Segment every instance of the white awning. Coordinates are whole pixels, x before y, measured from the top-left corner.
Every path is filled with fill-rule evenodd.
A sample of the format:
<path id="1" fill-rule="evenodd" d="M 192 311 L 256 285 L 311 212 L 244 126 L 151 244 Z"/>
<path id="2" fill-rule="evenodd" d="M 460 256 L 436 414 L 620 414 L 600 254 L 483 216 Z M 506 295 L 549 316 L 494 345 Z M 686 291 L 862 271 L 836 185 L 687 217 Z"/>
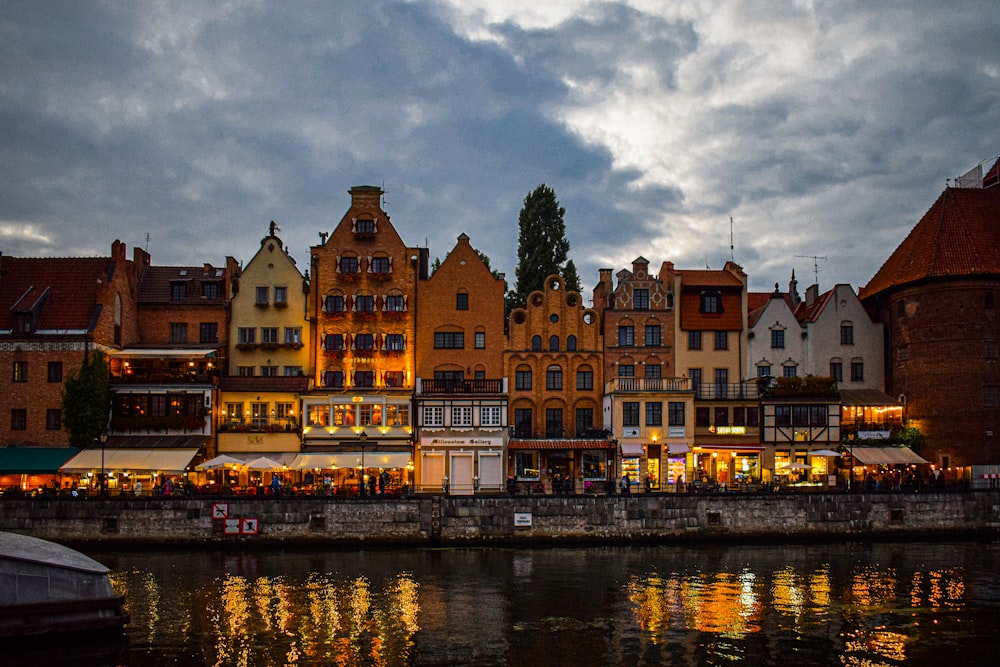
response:
<path id="1" fill-rule="evenodd" d="M 668 443 L 668 450 L 669 454 L 675 454 L 680 455 L 689 453 L 691 450 L 687 443 Z"/>
<path id="2" fill-rule="evenodd" d="M 855 446 L 850 448 L 850 452 L 857 461 L 863 464 L 879 465 L 914 464 L 925 464 L 929 463 L 907 447 L 888 446 L 884 447 Z"/>
<path id="3" fill-rule="evenodd" d="M 187 358 L 192 357 L 199 358 L 215 356 L 215 349 L 139 349 L 126 349 L 109 352 L 109 356 L 116 358 Z"/>
<path id="4" fill-rule="evenodd" d="M 621 449 L 621 453 L 623 457 L 640 457 L 644 454 L 643 444 L 627 443 L 623 443 L 620 445 Z"/>
<path id="5" fill-rule="evenodd" d="M 80 452 L 60 467 L 60 471 L 66 473 L 82 473 L 104 469 L 106 471 L 140 471 L 180 473 L 184 471 L 197 453 L 199 449 L 104 449 L 88 449 Z"/>
<path id="6" fill-rule="evenodd" d="M 362 453 L 358 451 L 343 451 L 341 452 L 316 452 L 299 454 L 292 462 L 290 467 L 298 469 L 313 469 L 356 468 L 362 466 Z M 394 452 L 366 451 L 363 455 L 365 468 L 399 468 L 406 467 L 412 458 L 408 452 Z"/>

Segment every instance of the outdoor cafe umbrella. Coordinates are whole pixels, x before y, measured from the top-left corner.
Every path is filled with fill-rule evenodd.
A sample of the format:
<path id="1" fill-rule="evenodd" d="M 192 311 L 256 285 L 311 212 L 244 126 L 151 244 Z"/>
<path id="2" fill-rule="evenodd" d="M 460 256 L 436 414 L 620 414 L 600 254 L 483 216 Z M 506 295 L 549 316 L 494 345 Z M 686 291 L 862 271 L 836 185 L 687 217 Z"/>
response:
<path id="1" fill-rule="evenodd" d="M 244 464 L 242 460 L 223 454 L 202 463 L 196 466 L 196 470 L 210 470 L 222 468 L 229 466 L 240 466 Z"/>
<path id="2" fill-rule="evenodd" d="M 812 466 L 802 463 L 797 462 L 793 462 L 786 465 L 780 467 L 781 470 L 801 470 L 810 469 Z"/>
<path id="3" fill-rule="evenodd" d="M 265 470 L 269 471 L 280 470 L 284 467 L 281 463 L 265 456 L 261 456 L 245 463 L 245 467 L 252 470 Z"/>
<path id="4" fill-rule="evenodd" d="M 809 452 L 809 455 L 814 456 L 834 457 L 838 457 L 842 456 L 842 454 L 833 450 L 825 449 L 815 451 Z"/>

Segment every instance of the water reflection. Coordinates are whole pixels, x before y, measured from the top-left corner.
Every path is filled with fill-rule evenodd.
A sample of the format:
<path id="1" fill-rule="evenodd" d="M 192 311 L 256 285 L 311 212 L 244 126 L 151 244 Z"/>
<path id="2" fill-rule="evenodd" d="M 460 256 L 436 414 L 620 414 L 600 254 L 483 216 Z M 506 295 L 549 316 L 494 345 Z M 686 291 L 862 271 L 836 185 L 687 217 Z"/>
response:
<path id="1" fill-rule="evenodd" d="M 92 554 L 113 568 L 113 585 L 127 597 L 131 618 L 128 664 L 283 665 L 539 664 L 562 665 L 647 664 L 700 665 L 742 662 L 753 664 L 936 665 L 944 653 L 972 665 L 994 657 L 983 639 L 1000 630 L 1000 586 L 993 580 L 1000 550 L 995 544 L 909 544 L 905 545 L 833 545 L 806 547 L 671 547 L 555 549 L 460 549 L 348 552 L 265 552 L 230 555 L 212 553 Z"/>

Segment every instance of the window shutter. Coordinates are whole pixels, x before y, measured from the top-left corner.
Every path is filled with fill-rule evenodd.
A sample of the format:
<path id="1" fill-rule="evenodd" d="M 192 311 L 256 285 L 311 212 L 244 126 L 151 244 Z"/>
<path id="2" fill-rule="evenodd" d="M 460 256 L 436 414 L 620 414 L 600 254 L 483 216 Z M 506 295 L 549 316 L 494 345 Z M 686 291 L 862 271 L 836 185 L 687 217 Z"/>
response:
<path id="1" fill-rule="evenodd" d="M 403 309 L 404 311 L 408 310 L 408 296 L 404 296 L 403 298 L 403 302 L 404 306 Z"/>
<path id="2" fill-rule="evenodd" d="M 335 260 L 335 265 L 336 273 L 341 273 L 341 257 L 336 255 Z"/>
<path id="3" fill-rule="evenodd" d="M 357 231 L 357 220 L 356 218 L 352 218 L 352 233 L 356 233 Z"/>
<path id="4" fill-rule="evenodd" d="M 378 229 L 378 223 L 377 218 L 373 218 L 373 232 L 377 233 Z"/>
<path id="5" fill-rule="evenodd" d="M 370 273 L 371 270 L 372 264 L 372 257 L 367 255 L 366 260 L 366 267 Z"/>
<path id="6" fill-rule="evenodd" d="M 393 270 L 393 257 L 389 257 L 388 260 L 388 271 L 391 273 Z"/>

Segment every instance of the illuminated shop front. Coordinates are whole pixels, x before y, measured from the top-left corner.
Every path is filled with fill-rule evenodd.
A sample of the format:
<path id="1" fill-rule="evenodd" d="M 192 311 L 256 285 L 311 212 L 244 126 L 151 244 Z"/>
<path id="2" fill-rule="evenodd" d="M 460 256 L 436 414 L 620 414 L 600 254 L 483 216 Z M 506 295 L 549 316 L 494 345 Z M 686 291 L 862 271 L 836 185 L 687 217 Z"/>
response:
<path id="1" fill-rule="evenodd" d="M 761 456 L 763 447 L 756 445 L 728 444 L 695 445 L 693 459 L 693 472 L 694 480 L 730 485 L 759 482 L 761 478 Z"/>

